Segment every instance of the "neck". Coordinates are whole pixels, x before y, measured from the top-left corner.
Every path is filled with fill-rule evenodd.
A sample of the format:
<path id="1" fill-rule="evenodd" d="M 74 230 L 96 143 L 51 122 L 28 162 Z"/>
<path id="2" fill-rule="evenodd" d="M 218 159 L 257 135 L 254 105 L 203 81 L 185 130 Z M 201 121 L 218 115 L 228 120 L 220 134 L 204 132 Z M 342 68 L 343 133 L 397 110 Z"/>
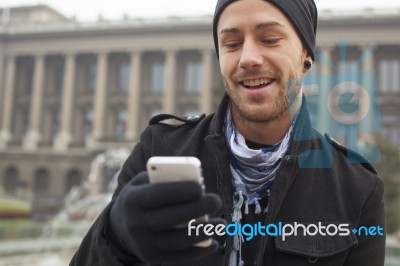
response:
<path id="1" fill-rule="evenodd" d="M 267 145 L 273 145 L 282 140 L 290 128 L 293 120 L 296 117 L 300 110 L 302 102 L 302 97 L 300 94 L 294 101 L 289 108 L 279 117 L 275 120 L 263 123 L 249 121 L 232 114 L 232 118 L 234 122 L 237 129 L 238 129 L 245 139 L 255 143 Z"/>

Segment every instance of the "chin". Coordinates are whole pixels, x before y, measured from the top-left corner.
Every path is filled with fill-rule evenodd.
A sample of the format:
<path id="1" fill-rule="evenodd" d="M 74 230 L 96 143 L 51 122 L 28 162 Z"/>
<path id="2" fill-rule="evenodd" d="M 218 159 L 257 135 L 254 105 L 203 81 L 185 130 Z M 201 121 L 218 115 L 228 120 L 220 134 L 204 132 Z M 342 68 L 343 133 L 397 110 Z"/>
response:
<path id="1" fill-rule="evenodd" d="M 243 108 L 238 108 L 238 112 L 241 117 L 246 120 L 250 122 L 259 123 L 266 123 L 274 121 L 281 117 L 288 109 L 287 107 L 275 108 L 271 108 L 264 106 L 255 106 L 253 107 L 247 106 Z"/>

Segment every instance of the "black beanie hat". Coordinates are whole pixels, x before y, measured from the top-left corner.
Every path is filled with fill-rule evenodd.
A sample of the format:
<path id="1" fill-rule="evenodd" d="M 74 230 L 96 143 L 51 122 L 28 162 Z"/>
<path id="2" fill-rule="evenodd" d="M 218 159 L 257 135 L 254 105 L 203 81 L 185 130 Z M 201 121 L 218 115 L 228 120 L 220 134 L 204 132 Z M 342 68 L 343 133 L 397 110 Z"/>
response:
<path id="1" fill-rule="evenodd" d="M 317 9 L 314 0 L 266 0 L 275 6 L 287 17 L 294 27 L 299 35 L 303 44 L 309 53 L 313 60 L 315 60 L 315 51 L 314 53 L 317 26 L 317 22 L 318 16 Z M 218 41 L 217 26 L 219 18 L 223 11 L 227 6 L 236 0 L 218 0 L 215 11 L 214 15 L 213 24 L 213 31 L 214 43 L 217 55 L 219 59 Z"/>

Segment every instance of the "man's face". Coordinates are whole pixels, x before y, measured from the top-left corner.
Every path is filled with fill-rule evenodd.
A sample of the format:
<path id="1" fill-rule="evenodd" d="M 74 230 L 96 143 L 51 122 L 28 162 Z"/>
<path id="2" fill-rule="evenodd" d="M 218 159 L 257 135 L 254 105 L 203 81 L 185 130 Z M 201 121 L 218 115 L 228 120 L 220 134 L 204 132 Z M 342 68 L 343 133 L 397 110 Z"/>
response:
<path id="1" fill-rule="evenodd" d="M 289 102 L 288 97 L 292 99 L 301 92 L 301 79 L 304 74 L 303 67 L 307 54 L 295 30 L 289 21 L 281 11 L 267 1 L 257 0 L 239 0 L 227 6 L 221 15 L 217 26 L 220 65 L 226 89 L 232 103 L 232 111 L 233 117 L 253 122 L 268 122 L 276 120 L 289 110 Z"/>

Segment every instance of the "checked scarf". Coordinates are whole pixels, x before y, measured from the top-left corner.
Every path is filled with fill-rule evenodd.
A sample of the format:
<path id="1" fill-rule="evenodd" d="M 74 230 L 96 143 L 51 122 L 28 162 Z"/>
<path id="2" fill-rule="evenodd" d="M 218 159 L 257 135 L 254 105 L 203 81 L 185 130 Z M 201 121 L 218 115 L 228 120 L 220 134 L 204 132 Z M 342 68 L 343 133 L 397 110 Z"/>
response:
<path id="1" fill-rule="evenodd" d="M 225 136 L 231 152 L 231 161 L 230 168 L 233 179 L 233 189 L 234 187 L 232 223 L 240 223 L 242 216 L 242 209 L 244 206 L 244 215 L 249 213 L 249 205 L 255 204 L 255 213 L 260 215 L 261 211 L 260 200 L 270 195 L 273 182 L 282 160 L 288 149 L 293 124 L 282 140 L 270 147 L 263 148 L 258 150 L 250 149 L 246 144 L 246 140 L 236 128 L 233 123 L 230 108 L 229 106 L 225 120 Z M 241 250 L 241 243 L 244 241 L 242 236 L 235 235 L 233 249 L 230 258 L 229 266 L 243 265 Z M 265 214 L 268 210 L 268 204 L 264 211 Z"/>

